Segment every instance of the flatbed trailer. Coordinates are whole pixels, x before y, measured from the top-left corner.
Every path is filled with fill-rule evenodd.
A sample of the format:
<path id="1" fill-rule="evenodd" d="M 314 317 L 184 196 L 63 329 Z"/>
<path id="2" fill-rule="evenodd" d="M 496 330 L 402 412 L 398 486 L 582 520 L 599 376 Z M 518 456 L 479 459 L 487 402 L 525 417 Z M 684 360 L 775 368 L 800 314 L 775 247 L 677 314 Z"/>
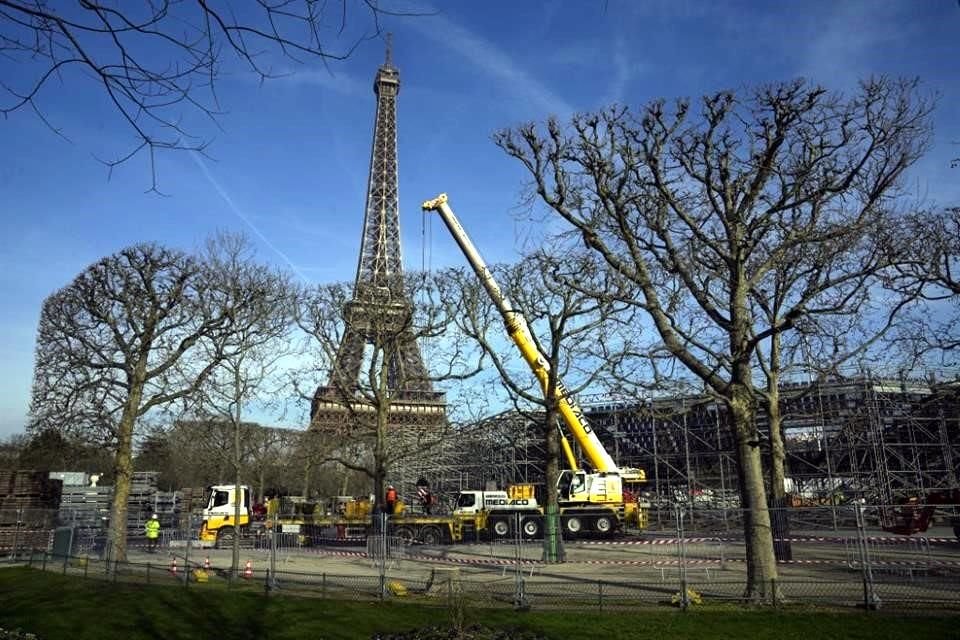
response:
<path id="1" fill-rule="evenodd" d="M 431 545 L 511 539 L 518 537 L 525 539 L 538 539 L 544 535 L 544 515 L 539 508 L 483 511 L 471 514 L 436 515 L 405 513 L 390 515 L 386 521 L 386 533 L 409 542 Z M 326 515 L 277 516 L 276 522 L 285 533 L 292 526 L 306 541 L 341 540 L 370 536 L 378 531 L 375 516 Z M 623 531 L 625 520 L 624 512 L 607 506 L 596 505 L 589 507 L 560 508 L 560 524 L 566 537 L 610 537 Z"/>

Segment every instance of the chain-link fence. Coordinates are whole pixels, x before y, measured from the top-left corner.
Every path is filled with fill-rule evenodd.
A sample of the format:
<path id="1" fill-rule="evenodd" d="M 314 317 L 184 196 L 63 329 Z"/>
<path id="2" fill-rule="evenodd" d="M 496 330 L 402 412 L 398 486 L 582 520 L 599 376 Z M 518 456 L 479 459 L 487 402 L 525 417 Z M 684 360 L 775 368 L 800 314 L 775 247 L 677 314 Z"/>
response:
<path id="1" fill-rule="evenodd" d="M 373 599 L 403 598 L 448 605 L 450 600 L 475 606 L 606 609 L 668 603 L 683 607 L 703 602 L 743 602 L 748 592 L 746 547 L 741 529 L 722 523 L 743 522 L 744 512 L 732 509 L 714 510 L 681 505 L 663 517 L 664 525 L 643 535 L 604 538 L 566 537 L 562 544 L 563 563 L 548 562 L 543 540 L 524 538 L 519 521 L 507 537 L 463 544 L 420 544 L 393 534 L 397 530 L 384 516 L 371 535 L 337 540 L 312 539 L 297 531 L 268 530 L 244 541 L 239 566 L 232 567 L 232 549 L 203 548 L 187 531 L 164 530 L 156 553 L 131 540 L 127 562 L 106 564 L 102 532 L 74 529 L 68 552 L 55 545 L 54 534 L 15 546 L 1 553 L 38 568 L 117 581 L 181 584 L 186 589 L 221 583 L 267 591 L 342 598 Z M 842 526 L 833 526 L 836 508 L 792 508 L 771 514 L 777 575 L 750 585 L 750 599 L 776 605 L 803 603 L 866 608 L 960 608 L 960 544 L 954 535 L 949 511 L 934 515 L 923 535 L 904 536 L 884 531 L 881 508 L 850 504 L 836 515 Z"/>

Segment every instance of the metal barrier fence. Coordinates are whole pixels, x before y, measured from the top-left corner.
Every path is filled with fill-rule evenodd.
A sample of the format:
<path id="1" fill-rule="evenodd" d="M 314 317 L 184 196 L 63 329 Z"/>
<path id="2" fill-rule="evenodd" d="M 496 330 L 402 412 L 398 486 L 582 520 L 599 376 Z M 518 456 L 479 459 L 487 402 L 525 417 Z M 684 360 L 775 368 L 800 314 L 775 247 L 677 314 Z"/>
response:
<path id="1" fill-rule="evenodd" d="M 175 585 L 191 589 L 207 589 L 218 583 L 241 589 L 251 589 L 273 595 L 293 595 L 371 601 L 394 599 L 444 606 L 506 607 L 545 609 L 612 610 L 641 606 L 671 605 L 686 608 L 702 602 L 743 602 L 744 580 L 721 573 L 670 571 L 660 575 L 624 576 L 620 579 L 596 579 L 582 576 L 561 578 L 510 570 L 482 576 L 466 575 L 456 567 L 436 567 L 416 574 L 407 570 L 382 573 L 350 574 L 337 571 L 297 571 L 286 569 L 271 570 L 248 561 L 234 574 L 230 567 L 213 565 L 205 569 L 203 562 L 184 564 L 163 559 L 159 562 L 109 562 L 92 557 L 60 556 L 45 552 L 29 554 L 24 560 L 28 566 L 52 572 L 119 583 Z M 854 572 L 845 578 L 781 578 L 765 589 L 764 600 L 770 605 L 811 604 L 835 607 L 880 608 L 958 608 L 959 581 L 956 576 L 926 576 L 923 581 L 904 576 L 875 579 L 871 585 Z"/>
<path id="2" fill-rule="evenodd" d="M 185 532 L 163 530 L 159 550 L 150 554 L 142 539 L 130 539 L 127 562 L 106 566 L 102 531 L 74 529 L 70 553 L 54 555 L 50 532 L 44 532 L 39 544 L 23 543 L 6 552 L 8 558 L 51 570 L 121 581 L 181 584 L 188 589 L 222 581 L 280 593 L 366 599 L 406 598 L 444 604 L 450 597 L 477 606 L 608 608 L 669 603 L 684 607 L 697 602 L 741 602 L 746 588 L 746 552 L 741 530 L 705 527 L 703 523 L 742 518 L 742 514 L 680 507 L 669 517 L 675 528 L 648 532 L 643 535 L 601 539 L 569 538 L 563 544 L 565 563 L 546 563 L 542 539 L 524 539 L 517 526 L 508 538 L 467 544 L 423 545 L 392 535 L 385 521 L 375 528 L 379 533 L 363 538 L 305 540 L 300 534 L 276 531 L 245 541 L 239 567 L 231 567 L 232 550 L 203 548 Z M 904 536 L 886 533 L 870 507 L 855 505 L 849 508 L 849 527 L 833 529 L 810 525 L 832 521 L 832 510 L 788 509 L 775 531 L 778 577 L 769 584 L 758 585 L 761 598 L 772 605 L 802 603 L 867 608 L 960 608 L 960 544 L 954 535 L 946 513 L 938 516 L 924 535 Z M 207 568 L 206 582 L 198 582 L 193 570 Z"/>

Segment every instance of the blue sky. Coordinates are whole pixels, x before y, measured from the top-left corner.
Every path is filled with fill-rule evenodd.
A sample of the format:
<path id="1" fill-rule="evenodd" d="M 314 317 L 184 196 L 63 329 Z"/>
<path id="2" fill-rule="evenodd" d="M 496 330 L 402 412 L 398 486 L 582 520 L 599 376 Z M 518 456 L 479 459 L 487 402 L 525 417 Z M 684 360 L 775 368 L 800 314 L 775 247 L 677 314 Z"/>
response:
<path id="1" fill-rule="evenodd" d="M 513 259 L 535 231 L 516 220 L 524 173 L 491 142 L 491 134 L 502 127 L 599 108 L 615 101 L 637 106 L 657 97 L 697 96 L 711 91 L 804 76 L 836 90 L 853 90 L 858 78 L 879 73 L 920 77 L 927 89 L 939 93 L 933 148 L 909 175 L 915 194 L 943 204 L 960 202 L 960 171 L 949 169 L 949 158 L 960 155 L 960 97 L 960 7 L 956 0 L 762 2 L 568 1 L 559 2 L 455 2 L 413 5 L 438 15 L 384 21 L 394 35 L 394 60 L 402 75 L 398 117 L 401 214 L 405 263 L 411 269 L 459 264 L 463 261 L 438 221 L 424 223 L 418 203 L 445 190 L 468 231 L 489 262 Z M 220 80 L 219 95 L 224 111 L 217 127 L 193 115 L 186 119 L 193 132 L 213 140 L 207 160 L 186 152 L 165 152 L 156 159 L 160 188 L 167 196 L 145 193 L 150 184 L 149 163 L 140 155 L 109 174 L 93 157 L 111 157 L 130 147 L 134 138 L 100 97 L 96 84 L 77 73 L 42 94 L 43 113 L 70 138 L 69 143 L 51 132 L 31 111 L 21 111 L 0 122 L 0 305 L 0 438 L 22 431 L 29 398 L 36 324 L 43 299 L 97 259 L 138 241 L 153 241 L 190 251 L 219 229 L 243 230 L 256 242 L 261 259 L 283 265 L 308 282 L 351 280 L 356 271 L 375 103 L 371 82 L 383 57 L 383 44 L 370 41 L 343 63 L 292 65 L 295 74 L 263 84 L 237 68 Z M 0 59 L 0 81 L 19 79 L 25 70 Z"/>

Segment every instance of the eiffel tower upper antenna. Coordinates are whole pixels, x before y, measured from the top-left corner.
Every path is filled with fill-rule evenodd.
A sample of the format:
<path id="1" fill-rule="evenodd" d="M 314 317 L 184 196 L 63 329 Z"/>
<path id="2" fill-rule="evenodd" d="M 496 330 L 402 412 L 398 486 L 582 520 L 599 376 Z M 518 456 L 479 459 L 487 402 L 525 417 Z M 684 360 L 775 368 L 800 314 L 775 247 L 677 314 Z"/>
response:
<path id="1" fill-rule="evenodd" d="M 392 66 L 392 43 L 393 35 L 391 31 L 386 34 L 386 45 L 385 66 L 390 67 Z"/>

